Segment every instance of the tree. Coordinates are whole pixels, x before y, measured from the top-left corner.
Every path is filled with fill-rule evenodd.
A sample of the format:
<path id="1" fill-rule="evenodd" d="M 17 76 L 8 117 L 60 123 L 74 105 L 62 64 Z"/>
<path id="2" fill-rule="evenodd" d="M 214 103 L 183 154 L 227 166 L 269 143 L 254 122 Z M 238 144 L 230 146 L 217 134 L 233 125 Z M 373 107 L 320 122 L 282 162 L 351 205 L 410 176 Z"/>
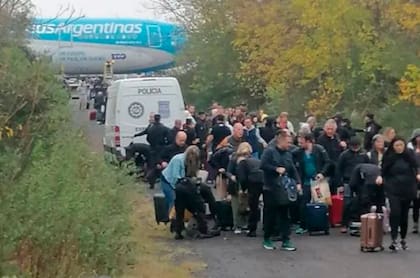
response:
<path id="1" fill-rule="evenodd" d="M 401 79 L 398 84 L 399 84 L 400 93 L 399 97 L 401 100 L 410 102 L 417 106 L 420 106 L 420 68 L 415 65 L 409 64 L 406 71 Z"/>
<path id="2" fill-rule="evenodd" d="M 235 19 L 237 23 L 236 30 L 235 46 L 241 53 L 241 74 L 246 76 L 251 75 L 261 75 L 269 87 L 274 88 L 272 98 L 280 97 L 297 92 L 302 95 L 310 95 L 306 108 L 312 113 L 325 117 L 337 110 L 356 111 L 360 112 L 379 108 L 388 102 L 397 89 L 396 82 L 400 77 L 406 64 L 415 54 L 412 45 L 403 43 L 409 39 L 406 32 L 399 32 L 399 24 L 409 30 L 413 30 L 417 19 L 410 15 L 410 20 L 404 19 L 410 9 L 404 1 L 360 1 L 340 0 L 334 1 L 314 0 L 254 1 L 236 1 Z M 404 7 L 401 12 L 391 12 L 399 6 Z"/>

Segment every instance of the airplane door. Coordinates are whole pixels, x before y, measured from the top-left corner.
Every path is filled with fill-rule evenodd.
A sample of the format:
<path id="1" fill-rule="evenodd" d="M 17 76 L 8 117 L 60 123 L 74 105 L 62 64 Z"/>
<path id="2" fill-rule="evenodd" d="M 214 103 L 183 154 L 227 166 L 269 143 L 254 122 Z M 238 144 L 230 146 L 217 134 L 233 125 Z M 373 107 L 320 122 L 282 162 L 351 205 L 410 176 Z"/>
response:
<path id="1" fill-rule="evenodd" d="M 71 31 L 69 34 L 67 34 L 63 33 L 61 28 L 58 34 L 58 47 L 61 48 L 68 48 L 73 47 L 73 35 Z"/>
<path id="2" fill-rule="evenodd" d="M 153 47 L 157 48 L 162 46 L 162 38 L 161 33 L 160 26 L 156 25 L 147 25 L 148 43 L 149 47 Z"/>

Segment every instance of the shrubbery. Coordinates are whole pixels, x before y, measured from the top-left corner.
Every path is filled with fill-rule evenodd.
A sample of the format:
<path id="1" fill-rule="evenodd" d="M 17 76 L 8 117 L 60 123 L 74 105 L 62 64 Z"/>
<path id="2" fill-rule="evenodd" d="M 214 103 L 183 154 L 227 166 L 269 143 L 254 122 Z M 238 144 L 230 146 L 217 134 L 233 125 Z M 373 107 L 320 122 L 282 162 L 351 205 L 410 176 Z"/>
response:
<path id="1" fill-rule="evenodd" d="M 3 137 L 0 143 L 0 276 L 17 274 L 30 277 L 84 277 L 92 277 L 94 273 L 112 275 L 121 271 L 125 261 L 130 257 L 129 235 L 130 231 L 129 220 L 130 208 L 126 198 L 129 181 L 124 174 L 106 165 L 101 158 L 90 152 L 85 140 L 76 130 L 71 128 L 67 96 L 49 70 L 48 65 L 40 61 L 30 61 L 23 52 L 15 48 L 2 48 L 0 67 L 0 128 L 7 126 L 14 130 L 14 137 Z"/>

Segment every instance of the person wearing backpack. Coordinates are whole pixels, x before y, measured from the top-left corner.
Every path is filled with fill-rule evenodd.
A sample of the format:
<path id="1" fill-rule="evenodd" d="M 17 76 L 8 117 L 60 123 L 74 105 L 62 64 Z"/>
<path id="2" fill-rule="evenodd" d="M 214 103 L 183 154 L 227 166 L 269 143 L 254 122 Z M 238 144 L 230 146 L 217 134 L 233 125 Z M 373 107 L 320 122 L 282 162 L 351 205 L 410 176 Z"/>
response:
<path id="1" fill-rule="evenodd" d="M 248 204 L 250 209 L 248 219 L 248 230 L 247 237 L 256 237 L 256 233 L 258 222 L 260 217 L 259 202 L 260 196 L 262 195 L 263 189 L 264 179 L 262 170 L 260 169 L 261 161 L 252 157 L 252 147 L 247 143 L 242 143 L 238 148 L 238 155 L 240 155 L 240 159 L 238 159 L 237 170 L 237 179 L 239 183 L 241 191 L 247 193 L 248 197 Z"/>
<path id="2" fill-rule="evenodd" d="M 205 216 L 205 209 L 203 197 L 208 199 L 210 208 L 215 207 L 212 203 L 216 203 L 213 196 L 208 194 L 209 188 L 202 184 L 201 180 L 197 178 L 198 171 L 200 170 L 200 151 L 198 147 L 194 146 L 191 146 L 186 149 L 185 154 L 178 155 L 180 161 L 183 157 L 184 162 L 180 166 L 178 170 L 173 169 L 174 176 L 169 177 L 167 182 L 174 180 L 176 176 L 180 177 L 175 184 L 175 209 L 176 213 L 175 228 L 175 239 L 180 240 L 184 238 L 182 234 L 184 227 L 184 214 L 186 209 L 192 213 L 197 220 L 198 228 L 200 233 L 199 238 L 208 238 L 220 235 L 220 231 L 214 228 L 209 231 Z M 210 200 L 206 197 L 212 197 Z M 214 212 L 212 216 L 216 216 Z"/>

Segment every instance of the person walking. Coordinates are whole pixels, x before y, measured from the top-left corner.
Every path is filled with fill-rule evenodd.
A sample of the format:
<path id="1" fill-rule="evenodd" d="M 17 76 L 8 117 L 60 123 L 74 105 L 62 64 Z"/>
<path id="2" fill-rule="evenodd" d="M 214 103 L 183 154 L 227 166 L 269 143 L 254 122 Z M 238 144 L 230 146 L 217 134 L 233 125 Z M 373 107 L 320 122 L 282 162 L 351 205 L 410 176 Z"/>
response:
<path id="1" fill-rule="evenodd" d="M 400 245 L 403 250 L 407 249 L 406 235 L 407 235 L 409 211 L 411 201 L 415 199 L 417 194 L 417 183 L 420 182 L 420 168 L 417 162 L 413 151 L 406 147 L 406 141 L 402 138 L 396 137 L 391 142 L 389 147 L 384 156 L 382 170 L 382 177 L 378 177 L 378 183 L 383 179 L 386 194 L 389 200 L 390 206 L 390 214 L 391 236 L 392 242 L 389 248 L 393 251 L 397 251 L 399 248 L 397 241 L 399 229 L 401 238 Z"/>

